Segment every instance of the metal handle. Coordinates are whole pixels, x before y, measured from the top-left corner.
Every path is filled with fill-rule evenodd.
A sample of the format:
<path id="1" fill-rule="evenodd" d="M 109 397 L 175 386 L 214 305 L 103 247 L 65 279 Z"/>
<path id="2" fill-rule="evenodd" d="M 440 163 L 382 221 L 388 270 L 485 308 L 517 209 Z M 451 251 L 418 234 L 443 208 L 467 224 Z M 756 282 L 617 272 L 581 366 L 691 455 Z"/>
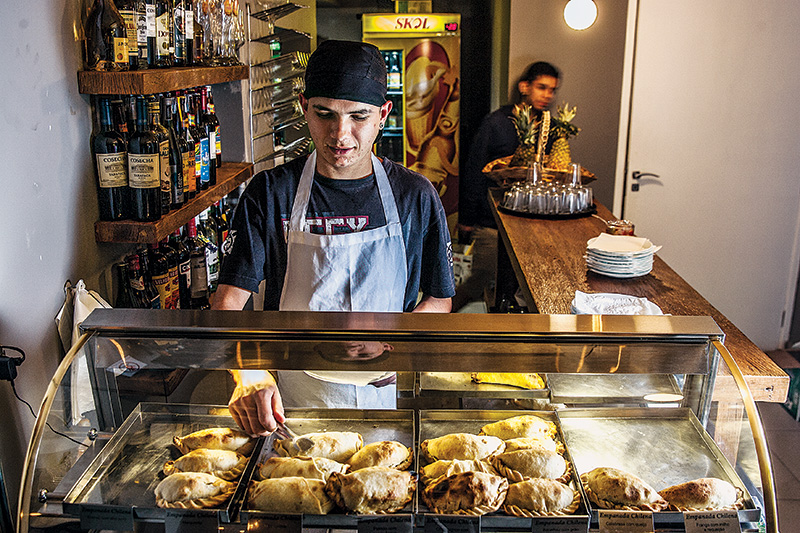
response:
<path id="1" fill-rule="evenodd" d="M 641 178 L 648 177 L 656 178 L 660 178 L 660 176 L 653 173 L 646 173 L 638 171 L 633 171 L 632 174 L 632 178 L 633 180 L 637 180 Z"/>

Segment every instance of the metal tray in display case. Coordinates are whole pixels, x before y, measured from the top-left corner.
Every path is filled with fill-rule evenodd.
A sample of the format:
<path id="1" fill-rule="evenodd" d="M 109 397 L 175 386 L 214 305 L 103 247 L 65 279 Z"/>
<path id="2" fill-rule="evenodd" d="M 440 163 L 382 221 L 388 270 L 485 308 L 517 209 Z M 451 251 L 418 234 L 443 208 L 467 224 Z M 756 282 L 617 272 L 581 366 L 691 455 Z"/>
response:
<path id="1" fill-rule="evenodd" d="M 727 481 L 743 491 L 745 507 L 738 512 L 741 523 L 759 522 L 760 511 L 755 505 L 746 486 L 691 410 L 683 408 L 644 408 L 612 409 L 595 408 L 591 409 L 562 409 L 557 412 L 561 431 L 578 476 L 599 467 L 614 467 L 636 475 L 658 490 L 680 483 L 705 477 L 716 477 Z M 683 527 L 683 517 L 681 512 L 662 511 L 653 514 L 656 527 L 670 526 Z M 598 511 L 589 503 L 593 524 L 598 523 Z"/>
<path id="2" fill-rule="evenodd" d="M 680 402 L 684 396 L 673 374 L 547 374 L 547 381 L 551 396 L 551 402 L 586 407 L 590 405 L 607 406 L 614 404 L 621 404 L 629 406 L 645 406 L 649 405 Z"/>
<path id="3" fill-rule="evenodd" d="M 387 440 L 398 441 L 415 451 L 416 447 L 414 436 L 414 410 L 309 409 L 285 409 L 286 427 L 298 435 L 326 431 L 349 431 L 359 433 L 363 438 L 364 444 Z M 302 527 L 357 529 L 360 521 L 373 519 L 377 515 L 364 515 L 346 514 L 335 511 L 326 515 L 302 515 Z M 245 498 L 242 507 L 240 521 L 244 524 L 253 523 L 269 529 L 271 524 L 276 528 L 285 527 L 286 515 L 277 515 L 249 509 Z M 260 463 L 278 455 L 273 449 L 274 434 L 268 437 L 256 462 Z M 390 515 L 396 520 L 412 522 L 413 518 L 411 514 L 414 501 L 398 513 Z M 255 479 L 256 468 L 250 471 L 250 478 L 242 482 Z"/>
<path id="4" fill-rule="evenodd" d="M 545 399 L 549 397 L 549 392 L 547 388 L 539 389 L 525 389 L 506 385 L 490 384 L 480 384 L 473 382 L 469 372 L 420 372 L 419 377 L 419 392 L 421 396 L 429 395 L 486 398 L 538 398 Z M 545 387 L 547 387 L 546 379 L 542 376 L 545 381 Z"/>
<path id="5" fill-rule="evenodd" d="M 478 434 L 483 425 L 521 415 L 533 415 L 555 423 L 558 429 L 556 441 L 564 443 L 555 413 L 551 411 L 485 410 L 421 410 L 419 414 L 419 442 L 453 433 L 465 433 Z M 486 531 L 540 531 L 535 526 L 538 521 L 540 525 L 573 520 L 582 522 L 588 530 L 589 518 L 585 494 L 575 478 L 573 465 L 573 476 L 569 483 L 572 488 L 579 491 L 581 495 L 581 503 L 574 514 L 562 516 L 526 518 L 507 515 L 501 511 L 480 516 L 480 529 Z M 431 512 L 418 496 L 416 510 L 419 521 L 435 520 L 440 516 Z M 567 449 L 564 455 L 565 459 L 572 465 L 574 464 Z M 417 455 L 418 464 L 422 464 L 423 459 Z M 417 492 L 422 490 L 421 483 Z"/>

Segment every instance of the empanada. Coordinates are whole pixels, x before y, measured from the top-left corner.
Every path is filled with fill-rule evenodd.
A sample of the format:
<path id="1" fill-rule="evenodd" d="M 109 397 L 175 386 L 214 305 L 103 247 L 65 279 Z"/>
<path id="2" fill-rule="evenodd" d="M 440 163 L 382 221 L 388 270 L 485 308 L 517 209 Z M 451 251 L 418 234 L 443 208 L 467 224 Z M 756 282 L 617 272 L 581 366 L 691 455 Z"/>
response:
<path id="1" fill-rule="evenodd" d="M 542 436 L 540 437 L 525 437 L 510 439 L 505 441 L 505 452 L 509 452 L 513 451 L 538 447 L 563 454 L 564 450 L 564 446 L 560 443 L 558 443 L 551 437 Z"/>
<path id="2" fill-rule="evenodd" d="M 353 471 L 372 466 L 383 466 L 400 470 L 407 470 L 411 465 L 413 457 L 410 448 L 399 442 L 393 441 L 381 441 L 368 444 L 356 452 L 347 462 Z"/>
<path id="3" fill-rule="evenodd" d="M 363 439 L 360 434 L 353 432 L 342 432 L 333 431 L 306 434 L 293 439 L 275 440 L 273 447 L 281 455 L 287 457 L 303 456 L 308 457 L 322 457 L 344 463 L 363 446 Z"/>
<path id="4" fill-rule="evenodd" d="M 490 373 L 472 372 L 471 377 L 472 381 L 479 384 L 496 384 L 513 386 L 525 389 L 541 389 L 545 387 L 544 382 L 540 375 L 535 373 Z"/>
<path id="5" fill-rule="evenodd" d="M 532 479 L 511 484 L 502 508 L 506 513 L 518 516 L 530 517 L 539 516 L 551 516 L 573 514 L 578 508 L 580 501 L 580 494 L 569 486 L 553 479 Z"/>
<path id="6" fill-rule="evenodd" d="M 169 475 L 179 472 L 204 472 L 229 481 L 237 479 L 243 471 L 247 463 L 247 457 L 237 452 L 229 450 L 198 448 L 173 461 L 167 461 L 163 468 L 164 474 Z"/>
<path id="7" fill-rule="evenodd" d="M 505 446 L 504 442 L 500 438 L 492 436 L 478 436 L 466 433 L 453 433 L 441 437 L 424 440 L 420 446 L 420 451 L 429 462 L 440 460 L 451 460 L 455 459 L 468 460 L 483 460 L 502 452 Z"/>
<path id="8" fill-rule="evenodd" d="M 259 467 L 259 473 L 260 479 L 291 477 L 302 477 L 308 479 L 316 479 L 325 482 L 332 472 L 345 473 L 349 469 L 349 465 L 344 464 L 328 459 L 320 457 L 271 457 Z"/>
<path id="9" fill-rule="evenodd" d="M 437 479 L 422 491 L 422 497 L 428 507 L 434 512 L 440 514 L 457 514 L 480 515 L 496 511 L 502 504 L 505 499 L 508 488 L 508 482 L 505 478 L 482 472 L 471 472 L 455 474 Z"/>
<path id="10" fill-rule="evenodd" d="M 498 437 L 504 440 L 526 437 L 542 437 L 546 436 L 553 437 L 556 433 L 556 427 L 554 423 L 533 415 L 521 415 L 482 426 L 479 435 L 490 435 Z"/>
<path id="11" fill-rule="evenodd" d="M 189 472 L 191 473 L 175 473 L 164 478 L 155 488 L 156 505 L 160 508 L 174 508 L 195 509 L 215 507 L 219 506 L 231 497 L 236 487 L 236 483 L 226 481 L 206 473 Z"/>
<path id="12" fill-rule="evenodd" d="M 556 452 L 539 447 L 532 448 L 503 453 L 496 456 L 492 459 L 492 464 L 499 474 L 509 479 L 512 483 L 534 478 L 555 479 L 566 483 L 570 477 L 569 465 L 563 457 Z"/>
<path id="13" fill-rule="evenodd" d="M 742 498 L 741 491 L 725 480 L 714 478 L 701 478 L 669 487 L 660 491 L 660 496 L 670 504 L 670 508 L 681 511 L 718 510 L 731 510 L 741 508 L 742 504 Z"/>
<path id="14" fill-rule="evenodd" d="M 324 490 L 325 482 L 317 479 L 309 479 L 302 477 L 285 477 L 268 479 L 256 482 L 252 482 L 249 488 L 247 509 L 276 513 L 326 514 L 335 506 Z"/>
<path id="15" fill-rule="evenodd" d="M 665 509 L 669 503 L 662 499 L 658 492 L 643 480 L 634 475 L 619 469 L 608 467 L 598 467 L 580 476 L 582 482 L 589 500 L 600 508 L 608 509 L 658 511 Z"/>
<path id="16" fill-rule="evenodd" d="M 324 489 L 331 499 L 341 508 L 358 513 L 369 514 L 381 514 L 397 512 L 404 508 L 411 500 L 416 489 L 416 480 L 414 475 L 406 471 L 401 471 L 386 467 L 377 466 L 364 468 L 347 474 L 332 473 Z"/>
<path id="17" fill-rule="evenodd" d="M 440 460 L 427 465 L 420 469 L 420 479 L 423 485 L 427 485 L 439 478 L 443 476 L 448 476 L 453 474 L 472 471 L 488 473 L 494 475 L 498 475 L 497 471 L 487 461 L 471 460 Z"/>
<path id="18" fill-rule="evenodd" d="M 221 427 L 200 430 L 183 437 L 173 437 L 173 444 L 184 454 L 196 449 L 202 448 L 215 449 L 222 449 L 236 451 L 244 455 L 249 455 L 255 444 L 255 440 L 242 431 L 234 429 Z"/>

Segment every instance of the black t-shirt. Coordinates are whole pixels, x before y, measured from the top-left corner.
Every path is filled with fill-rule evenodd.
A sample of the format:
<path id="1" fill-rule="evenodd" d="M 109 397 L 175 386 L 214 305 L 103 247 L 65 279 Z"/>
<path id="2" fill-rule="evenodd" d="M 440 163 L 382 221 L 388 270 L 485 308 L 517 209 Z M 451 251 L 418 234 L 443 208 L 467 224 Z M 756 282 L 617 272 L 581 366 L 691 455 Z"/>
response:
<path id="1" fill-rule="evenodd" d="M 300 158 L 274 169 L 257 174 L 251 181 L 238 203 L 225 248 L 228 252 L 223 262 L 218 282 L 256 292 L 261 280 L 265 280 L 264 309 L 278 310 L 286 270 L 286 245 L 285 234 L 301 173 L 307 158 Z M 451 246 L 445 213 L 435 189 L 427 178 L 385 158 L 382 162 L 397 205 L 406 251 L 408 277 L 406 287 L 404 310 L 411 311 L 415 306 L 419 291 L 436 298 L 449 298 L 455 294 Z M 317 233 L 339 234 L 376 228 L 387 224 L 374 176 L 353 180 L 335 180 L 316 175 L 313 183 L 306 216 L 310 231 Z"/>

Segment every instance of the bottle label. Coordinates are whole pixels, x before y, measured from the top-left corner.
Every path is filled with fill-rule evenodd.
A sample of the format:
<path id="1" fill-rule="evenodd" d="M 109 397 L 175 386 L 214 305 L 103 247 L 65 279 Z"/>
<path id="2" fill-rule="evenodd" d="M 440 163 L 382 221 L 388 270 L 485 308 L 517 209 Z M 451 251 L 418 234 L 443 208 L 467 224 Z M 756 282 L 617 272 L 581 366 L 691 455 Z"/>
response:
<path id="1" fill-rule="evenodd" d="M 160 154 L 128 154 L 128 162 L 129 186 L 133 188 L 159 188 L 161 184 L 160 161 Z"/>
<path id="2" fill-rule="evenodd" d="M 123 152 L 111 154 L 96 154 L 96 158 L 98 174 L 98 183 L 101 188 L 108 188 L 123 187 L 128 185 L 127 166 L 127 154 Z"/>
<path id="3" fill-rule="evenodd" d="M 202 157 L 201 142 L 195 142 L 195 154 L 194 152 L 195 160 L 195 189 L 196 191 L 197 178 L 202 178 Z"/>
<path id="4" fill-rule="evenodd" d="M 203 138 L 200 142 L 201 168 L 201 182 L 207 185 L 210 181 L 209 158 L 209 138 Z"/>
<path id="5" fill-rule="evenodd" d="M 127 66 L 129 62 L 129 55 L 128 42 L 127 37 L 119 38 L 114 36 L 114 61 L 119 64 Z"/>
<path id="6" fill-rule="evenodd" d="M 209 148 L 210 158 L 216 158 L 217 150 L 217 146 L 216 129 L 209 131 Z"/>
<path id="7" fill-rule="evenodd" d="M 170 28 L 169 11 L 165 11 L 162 15 L 156 17 L 156 41 L 157 57 L 168 57 L 170 53 Z"/>
<path id="8" fill-rule="evenodd" d="M 182 154 L 184 184 L 184 192 L 192 193 L 196 191 L 195 166 L 195 154 L 190 150 Z"/>
<path id="9" fill-rule="evenodd" d="M 172 203 L 177 204 L 183 203 L 184 199 L 184 188 L 182 167 L 178 165 L 170 165 L 170 171 L 172 176 L 174 176 L 174 187 L 171 187 L 171 199 Z"/>
<path id="10" fill-rule="evenodd" d="M 161 309 L 170 309 L 172 289 L 171 288 L 169 273 L 168 272 L 163 274 L 155 275 L 152 277 L 154 285 L 156 286 L 159 296 L 159 304 Z"/>
<path id="11" fill-rule="evenodd" d="M 134 290 L 139 291 L 144 291 L 145 288 L 143 278 L 141 277 L 137 277 L 139 278 L 133 277 L 135 278 L 130 278 L 130 285 Z"/>
<path id="12" fill-rule="evenodd" d="M 146 4 L 146 36 L 150 38 L 156 38 L 156 8 L 155 4 Z"/>
<path id="13" fill-rule="evenodd" d="M 177 265 L 173 267 L 170 267 L 169 272 L 170 285 L 169 286 L 170 293 L 169 300 L 170 308 L 175 309 L 179 308 L 179 297 L 180 293 L 179 282 L 179 270 Z"/>
<path id="14" fill-rule="evenodd" d="M 194 16 L 193 12 L 189 9 L 184 11 L 185 27 L 185 33 L 186 39 L 194 39 Z"/>
<path id="15" fill-rule="evenodd" d="M 173 21 L 175 38 L 174 41 L 174 51 L 176 60 L 183 60 L 185 56 L 184 46 L 185 38 L 184 10 L 178 7 L 174 9 Z"/>
<path id="16" fill-rule="evenodd" d="M 169 153 L 169 144 L 168 139 L 159 143 L 160 161 L 160 187 L 162 192 L 169 194 L 171 189 L 170 176 Z"/>
<path id="17" fill-rule="evenodd" d="M 138 49 L 136 12 L 133 10 L 119 10 L 120 13 L 124 21 L 127 33 L 128 52 L 130 57 L 138 57 L 139 53 Z"/>
<path id="18" fill-rule="evenodd" d="M 136 17 L 136 35 L 139 52 L 140 61 L 146 61 L 148 56 L 147 49 L 147 39 L 148 33 L 147 20 L 147 16 L 146 12 L 137 12 Z"/>
<path id="19" fill-rule="evenodd" d="M 207 269 L 206 264 L 206 259 L 204 254 L 200 254 L 191 256 L 191 298 L 200 298 L 206 295 L 208 287 Z"/>
<path id="20" fill-rule="evenodd" d="M 191 261 L 187 260 L 179 265 L 179 274 L 184 281 L 186 287 L 190 289 L 192 280 L 191 271 Z"/>
<path id="21" fill-rule="evenodd" d="M 215 134 L 216 154 L 221 157 L 222 152 L 221 145 L 221 128 L 218 124 L 215 128 Z"/>

